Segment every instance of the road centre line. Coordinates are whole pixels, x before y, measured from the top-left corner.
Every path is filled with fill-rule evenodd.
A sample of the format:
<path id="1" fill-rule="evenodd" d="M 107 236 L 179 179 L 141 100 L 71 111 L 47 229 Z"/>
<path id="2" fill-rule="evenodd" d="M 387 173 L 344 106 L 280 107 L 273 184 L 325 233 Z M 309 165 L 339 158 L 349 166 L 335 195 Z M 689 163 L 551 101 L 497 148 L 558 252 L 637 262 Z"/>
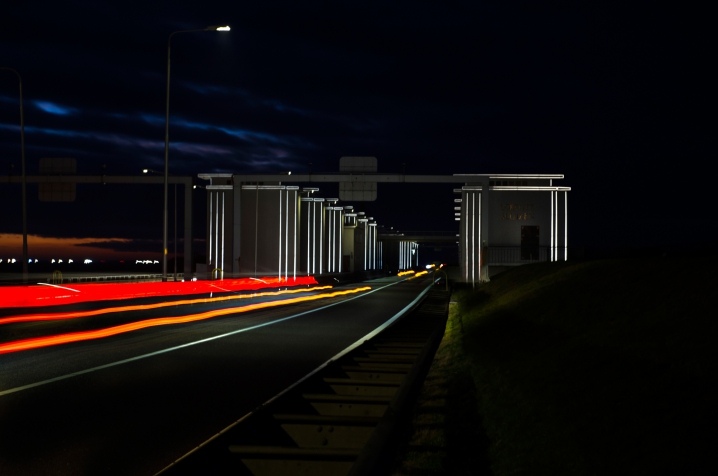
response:
<path id="1" fill-rule="evenodd" d="M 130 358 L 80 371 L 13 388 L 6 390 L 0 391 L 0 397 L 11 394 L 81 375 L 105 369 L 177 350 L 223 338 L 275 324 L 308 314 L 319 311 L 360 298 L 402 282 L 406 280 L 402 280 L 379 287 L 360 295 L 315 309 L 261 324 L 219 335 L 180 345 Z"/>

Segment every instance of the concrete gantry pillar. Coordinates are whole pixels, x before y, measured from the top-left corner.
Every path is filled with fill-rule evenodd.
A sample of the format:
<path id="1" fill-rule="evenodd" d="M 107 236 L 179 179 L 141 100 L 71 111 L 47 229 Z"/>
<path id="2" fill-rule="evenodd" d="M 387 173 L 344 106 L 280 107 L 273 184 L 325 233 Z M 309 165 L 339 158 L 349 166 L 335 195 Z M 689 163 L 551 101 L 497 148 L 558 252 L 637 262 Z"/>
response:
<path id="1" fill-rule="evenodd" d="M 213 185 L 207 186 L 207 214 L 208 218 L 207 229 L 207 270 L 212 278 L 222 279 L 225 272 L 233 272 L 233 257 L 232 248 L 234 240 L 233 214 L 234 202 L 234 187 L 230 184 L 225 185 Z"/>
<path id="2" fill-rule="evenodd" d="M 398 255 L 399 261 L 398 266 L 400 270 L 407 270 L 418 266 L 418 243 L 413 241 L 408 241 L 402 240 L 398 242 Z"/>
<path id="3" fill-rule="evenodd" d="M 325 264 L 326 246 L 324 242 L 325 224 L 325 218 L 324 214 L 325 204 L 325 198 L 302 197 L 301 200 L 301 208 L 300 215 L 301 219 L 300 230 L 300 267 L 303 274 L 310 275 L 323 274 L 326 270 Z"/>
<path id="4" fill-rule="evenodd" d="M 374 222 L 372 217 L 368 218 L 366 233 L 367 231 L 367 268 L 372 270 L 377 269 L 377 233 L 376 222 Z"/>
<path id="5" fill-rule="evenodd" d="M 365 216 L 364 212 L 358 212 L 356 221 L 357 225 L 354 231 L 354 252 L 355 270 L 366 271 L 368 267 L 368 220 Z"/>
<path id="6" fill-rule="evenodd" d="M 484 177 L 480 183 L 468 184 L 461 188 L 460 244 L 460 264 L 462 279 L 466 282 L 477 283 L 489 281 L 488 269 L 489 231 L 489 210 L 490 198 L 488 177 Z"/>
<path id="7" fill-rule="evenodd" d="M 355 253 L 355 230 L 357 226 L 357 213 L 354 213 L 352 206 L 345 206 L 343 213 L 343 223 L 344 221 L 342 239 L 342 264 L 341 269 L 345 272 L 353 272 L 355 269 L 354 257 Z"/>

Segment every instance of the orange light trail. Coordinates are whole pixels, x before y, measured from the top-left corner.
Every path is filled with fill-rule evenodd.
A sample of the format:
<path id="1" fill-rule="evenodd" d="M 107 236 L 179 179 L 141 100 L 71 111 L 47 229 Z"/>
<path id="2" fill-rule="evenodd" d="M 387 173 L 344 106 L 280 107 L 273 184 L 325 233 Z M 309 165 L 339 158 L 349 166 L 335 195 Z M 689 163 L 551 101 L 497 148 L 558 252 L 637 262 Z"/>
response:
<path id="1" fill-rule="evenodd" d="M 204 298 L 174 301 L 142 305 L 121 306 L 84 311 L 40 314 L 18 315 L 0 318 L 0 325 L 13 323 L 58 320 L 70 319 L 88 317 L 119 312 L 142 311 L 174 306 L 187 305 L 246 299 L 258 297 L 276 296 L 286 294 L 292 294 L 329 289 L 333 287 L 328 285 L 326 286 L 321 286 L 288 290 L 237 295 L 231 296 L 223 296 L 212 298 Z"/>
<path id="2" fill-rule="evenodd" d="M 413 270 L 408 270 L 406 271 L 405 271 L 397 273 L 397 276 L 403 276 L 411 274 L 415 273 L 414 272 Z"/>
<path id="3" fill-rule="evenodd" d="M 369 290 L 372 288 L 367 286 L 348 290 L 293 298 L 282 300 L 251 304 L 245 306 L 226 309 L 221 309 L 183 316 L 150 319 L 96 330 L 84 331 L 32 338 L 0 344 L 0 354 L 10 353 L 75 342 L 104 338 L 145 328 L 194 322 L 228 314 L 242 313 L 265 308 L 276 307 L 296 303 L 330 298 Z"/>

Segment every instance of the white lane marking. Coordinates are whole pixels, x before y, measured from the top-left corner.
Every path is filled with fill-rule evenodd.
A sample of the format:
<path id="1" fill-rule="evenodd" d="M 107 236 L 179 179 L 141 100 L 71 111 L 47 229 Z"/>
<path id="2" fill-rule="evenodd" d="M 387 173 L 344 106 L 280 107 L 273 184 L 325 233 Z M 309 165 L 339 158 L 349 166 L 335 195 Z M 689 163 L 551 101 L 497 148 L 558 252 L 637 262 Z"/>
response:
<path id="1" fill-rule="evenodd" d="M 266 406 L 294 388 L 323 369 L 331 363 L 337 360 L 358 347 L 364 344 L 364 342 L 374 337 L 402 316 L 414 306 L 433 286 L 429 285 L 409 304 L 391 318 L 386 321 L 381 325 L 343 350 L 279 393 L 265 402 L 256 409 L 251 411 L 213 436 L 170 464 L 153 476 L 158 476 L 193 453 L 228 431 L 246 419 L 258 410 Z M 393 283 L 387 286 L 389 286 L 398 283 Z"/>
<path id="2" fill-rule="evenodd" d="M 232 290 L 225 289 L 218 286 L 214 285 L 211 284 L 210 286 L 214 287 L 221 290 L 222 291 L 232 292 L 230 291 Z"/>
<path id="3" fill-rule="evenodd" d="M 372 293 L 393 285 L 397 284 L 404 281 L 398 281 L 381 287 L 374 289 L 363 294 L 315 309 L 307 311 L 273 321 L 230 332 L 169 348 L 103 365 L 72 373 L 17 387 L 6 390 L 0 391 L 0 397 L 10 394 L 66 379 L 123 364 L 162 354 L 207 342 L 278 323 L 335 306 L 341 304 L 366 296 Z"/>
<path id="4" fill-rule="evenodd" d="M 80 293 L 79 292 L 81 291 L 74 289 L 70 288 L 56 285 L 47 283 L 37 283 L 38 285 L 42 285 L 49 286 L 57 288 L 64 289 L 76 292 Z"/>

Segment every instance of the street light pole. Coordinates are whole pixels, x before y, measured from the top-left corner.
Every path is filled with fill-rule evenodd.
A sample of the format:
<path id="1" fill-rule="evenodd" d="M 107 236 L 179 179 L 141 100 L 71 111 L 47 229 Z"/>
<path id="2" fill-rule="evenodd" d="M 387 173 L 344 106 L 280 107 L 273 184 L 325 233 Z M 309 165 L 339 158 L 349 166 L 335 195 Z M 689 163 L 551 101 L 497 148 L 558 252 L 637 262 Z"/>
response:
<path id="1" fill-rule="evenodd" d="M 15 69 L 7 67 L 0 67 L 0 70 L 7 70 L 12 72 L 18 77 L 19 85 L 20 124 L 21 140 L 21 163 L 22 185 L 22 218 L 23 240 L 23 283 L 28 283 L 28 255 L 27 232 L 27 211 L 26 188 L 25 139 L 24 141 L 24 116 L 23 103 L 22 82 L 20 74 Z"/>
<path id="2" fill-rule="evenodd" d="M 177 184 L 175 181 L 174 186 L 174 242 L 174 281 L 177 282 Z M 142 173 L 146 174 L 151 173 L 159 174 L 161 173 L 151 169 L 145 168 Z M 184 193 L 189 193 L 188 189 Z"/>
<path id="3" fill-rule="evenodd" d="M 176 34 L 181 33 L 205 31 L 230 31 L 230 26 L 211 26 L 200 29 L 182 30 L 173 32 L 168 36 L 167 51 L 167 66 L 166 89 L 166 105 L 165 128 L 164 165 L 164 198 L 163 221 L 163 264 L 162 281 L 167 282 L 167 259 L 168 249 L 167 245 L 168 225 L 168 177 L 169 173 L 168 162 L 169 138 L 168 129 L 169 131 L 169 109 L 170 87 L 170 63 L 171 41 L 172 37 Z"/>
<path id="4" fill-rule="evenodd" d="M 174 185 L 174 282 L 177 282 L 177 182 Z M 191 193 L 188 189 L 185 193 Z"/>

